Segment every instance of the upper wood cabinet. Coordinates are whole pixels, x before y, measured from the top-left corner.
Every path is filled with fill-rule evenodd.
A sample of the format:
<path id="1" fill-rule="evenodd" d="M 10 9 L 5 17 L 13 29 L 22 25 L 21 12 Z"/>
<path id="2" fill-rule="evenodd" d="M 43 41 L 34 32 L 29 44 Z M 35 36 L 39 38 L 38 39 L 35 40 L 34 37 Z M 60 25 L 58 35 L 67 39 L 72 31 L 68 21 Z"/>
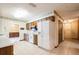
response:
<path id="1" fill-rule="evenodd" d="M 27 23 L 26 25 L 26 29 L 29 30 L 33 27 L 36 26 L 37 26 L 37 21 L 33 21 L 35 22 Z"/>

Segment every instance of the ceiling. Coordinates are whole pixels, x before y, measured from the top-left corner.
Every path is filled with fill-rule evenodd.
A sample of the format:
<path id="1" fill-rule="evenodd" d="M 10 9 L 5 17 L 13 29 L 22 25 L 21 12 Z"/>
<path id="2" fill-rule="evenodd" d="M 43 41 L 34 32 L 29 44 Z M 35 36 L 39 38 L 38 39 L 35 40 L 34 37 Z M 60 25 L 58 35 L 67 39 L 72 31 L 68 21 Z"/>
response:
<path id="1" fill-rule="evenodd" d="M 27 3 L 23 4 L 25 3 L 21 4 L 17 3 L 19 4 L 0 4 L 0 16 L 8 18 L 20 20 L 25 21 L 32 21 L 36 20 L 49 16 L 54 15 L 53 11 L 55 10 L 65 19 L 69 19 L 70 18 L 79 16 L 79 4 L 75 3 L 74 4 L 70 3 L 69 4 L 67 3 L 36 3 L 30 4 L 32 3 Z M 26 17 L 21 18 L 17 18 L 13 16 L 13 12 L 14 14 L 15 10 L 20 9 L 18 8 L 26 10 L 27 12 L 28 10 L 28 15 L 24 16 Z"/>

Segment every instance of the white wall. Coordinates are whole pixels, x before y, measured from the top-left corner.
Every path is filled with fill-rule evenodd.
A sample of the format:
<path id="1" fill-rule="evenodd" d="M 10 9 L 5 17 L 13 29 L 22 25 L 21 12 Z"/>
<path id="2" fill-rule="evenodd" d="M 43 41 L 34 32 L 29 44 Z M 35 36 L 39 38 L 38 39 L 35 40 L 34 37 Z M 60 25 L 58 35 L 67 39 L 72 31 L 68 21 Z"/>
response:
<path id="1" fill-rule="evenodd" d="M 0 35 L 4 34 L 3 33 L 2 24 L 2 20 L 0 20 Z"/>
<path id="2" fill-rule="evenodd" d="M 6 19 L 4 19 L 0 18 L 0 21 L 2 21 L 2 25 L 1 23 L 0 26 L 2 26 L 2 31 L 1 31 L 4 35 L 4 36 L 9 38 L 9 32 L 12 30 L 10 30 L 13 25 L 15 24 L 19 25 L 19 30 L 16 30 L 20 32 L 20 37 L 14 38 L 15 39 L 13 40 L 13 38 L 11 38 L 13 41 L 16 40 L 19 40 L 23 38 L 23 33 L 22 33 L 24 30 L 20 30 L 21 26 L 22 27 L 25 29 L 26 29 L 26 23 L 19 21 L 12 20 Z M 1 28 L 0 27 L 0 29 L 1 29 Z"/>
<path id="3" fill-rule="evenodd" d="M 64 39 L 73 39 L 71 38 L 76 39 L 78 39 L 78 19 L 70 19 L 69 21 L 71 22 L 68 22 L 64 23 Z M 65 21 L 67 21 L 66 19 Z"/>

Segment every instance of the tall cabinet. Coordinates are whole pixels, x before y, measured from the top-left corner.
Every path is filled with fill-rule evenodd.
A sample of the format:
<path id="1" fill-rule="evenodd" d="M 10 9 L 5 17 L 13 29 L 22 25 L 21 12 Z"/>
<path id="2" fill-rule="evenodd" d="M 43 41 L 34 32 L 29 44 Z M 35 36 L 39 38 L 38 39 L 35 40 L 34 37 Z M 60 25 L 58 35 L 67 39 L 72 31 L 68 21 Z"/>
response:
<path id="1" fill-rule="evenodd" d="M 38 22 L 38 46 L 42 47 L 43 48 L 48 50 L 52 50 L 55 46 L 54 44 L 55 38 L 55 21 L 50 20 L 50 18 L 46 19 L 43 19 L 39 21 Z"/>
<path id="2" fill-rule="evenodd" d="M 57 26 L 58 28 L 57 21 L 58 20 L 55 20 L 54 16 L 49 16 L 51 17 L 48 17 L 41 19 L 35 22 L 37 22 L 37 30 L 38 31 L 34 31 L 34 33 L 38 32 L 37 33 L 36 35 L 38 36 L 35 36 L 35 39 L 33 39 L 33 35 L 34 35 L 32 32 L 29 34 L 29 42 L 33 43 L 33 40 L 35 43 L 35 44 L 42 48 L 49 50 L 51 50 L 58 45 L 58 30 Z M 28 29 L 27 27 L 27 29 L 31 31 L 33 30 L 29 29 L 30 25 L 29 27 L 30 24 L 27 24 Z"/>

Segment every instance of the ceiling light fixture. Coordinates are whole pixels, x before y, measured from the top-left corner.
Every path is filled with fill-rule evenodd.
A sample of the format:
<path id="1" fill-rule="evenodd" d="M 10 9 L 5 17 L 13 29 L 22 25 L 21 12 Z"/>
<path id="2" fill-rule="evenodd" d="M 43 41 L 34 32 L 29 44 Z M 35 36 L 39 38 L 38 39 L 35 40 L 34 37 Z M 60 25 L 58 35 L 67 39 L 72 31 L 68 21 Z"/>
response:
<path id="1" fill-rule="evenodd" d="M 23 18 L 27 16 L 29 14 L 27 10 L 22 9 L 18 9 L 14 11 L 14 17 L 19 18 Z"/>

